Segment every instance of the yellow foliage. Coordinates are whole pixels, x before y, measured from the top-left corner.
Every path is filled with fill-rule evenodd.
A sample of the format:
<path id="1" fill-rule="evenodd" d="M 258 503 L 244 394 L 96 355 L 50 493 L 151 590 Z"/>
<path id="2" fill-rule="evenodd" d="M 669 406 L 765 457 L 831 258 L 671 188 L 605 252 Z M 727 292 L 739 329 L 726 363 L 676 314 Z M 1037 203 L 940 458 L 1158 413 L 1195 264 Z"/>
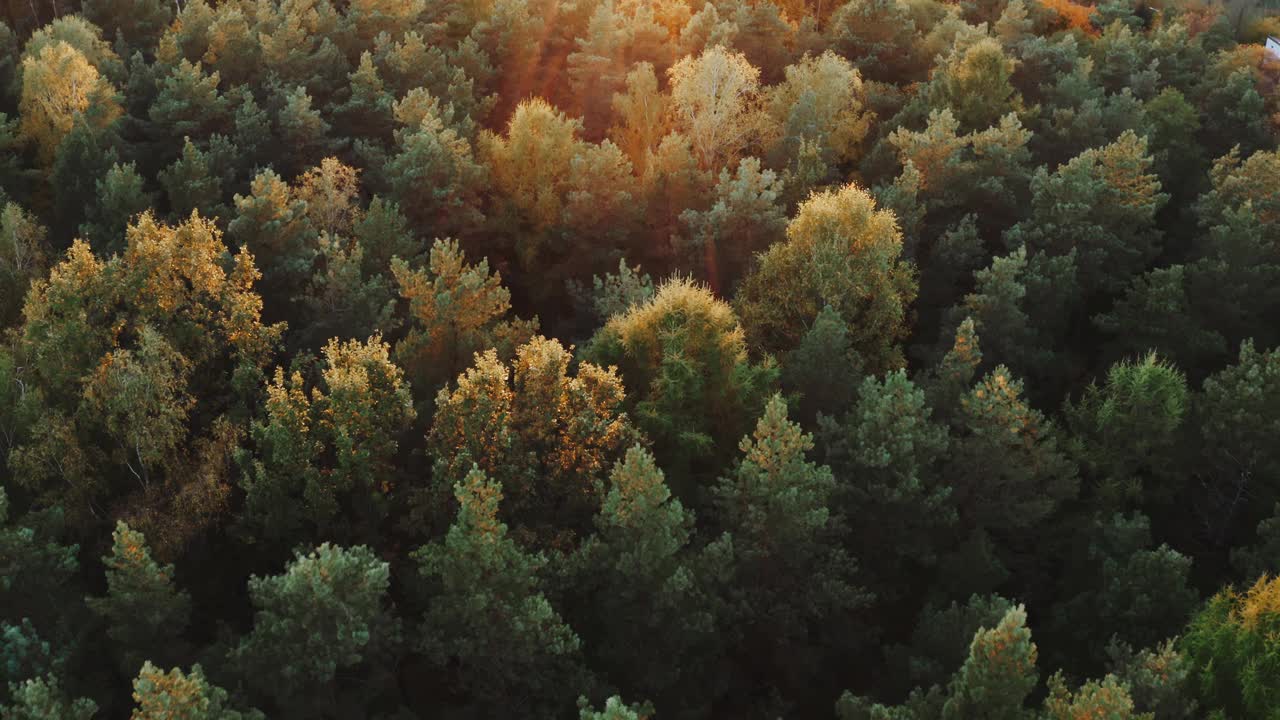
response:
<path id="1" fill-rule="evenodd" d="M 79 51 L 64 41 L 43 47 L 38 54 L 23 59 L 22 88 L 19 109 L 21 117 L 20 131 L 23 137 L 36 145 L 41 161 L 47 165 L 52 163 L 59 145 L 78 121 L 88 122 L 95 128 L 105 127 L 114 121 L 122 112 L 115 98 L 115 89 Z"/>

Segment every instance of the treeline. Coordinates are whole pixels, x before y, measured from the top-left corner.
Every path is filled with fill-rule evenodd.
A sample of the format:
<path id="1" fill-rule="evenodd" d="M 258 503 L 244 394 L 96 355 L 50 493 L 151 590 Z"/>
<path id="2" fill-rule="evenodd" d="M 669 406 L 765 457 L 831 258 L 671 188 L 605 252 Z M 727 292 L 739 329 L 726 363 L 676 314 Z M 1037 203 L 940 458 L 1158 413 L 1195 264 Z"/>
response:
<path id="1" fill-rule="evenodd" d="M 843 720 L 1267 719 L 1280 714 L 1280 334 L 1280 60 L 1238 37 L 1239 14 L 1215 4 L 1054 0 L 90 0 L 57 4 L 11 1 L 0 29 L 0 710 L 2 720 L 318 718 L 839 718 Z"/>

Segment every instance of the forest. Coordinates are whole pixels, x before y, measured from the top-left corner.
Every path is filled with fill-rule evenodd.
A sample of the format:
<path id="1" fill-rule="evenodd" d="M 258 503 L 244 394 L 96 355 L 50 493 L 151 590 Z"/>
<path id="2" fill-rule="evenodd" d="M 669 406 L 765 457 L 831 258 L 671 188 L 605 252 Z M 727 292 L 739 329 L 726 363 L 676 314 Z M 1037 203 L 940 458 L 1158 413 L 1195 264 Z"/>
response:
<path id="1" fill-rule="evenodd" d="M 1241 0 L 533 0 L 0 0 L 0 720 L 378 720 L 515 718 L 601 720 L 1280 720 L 1280 48 L 1280 14 Z"/>

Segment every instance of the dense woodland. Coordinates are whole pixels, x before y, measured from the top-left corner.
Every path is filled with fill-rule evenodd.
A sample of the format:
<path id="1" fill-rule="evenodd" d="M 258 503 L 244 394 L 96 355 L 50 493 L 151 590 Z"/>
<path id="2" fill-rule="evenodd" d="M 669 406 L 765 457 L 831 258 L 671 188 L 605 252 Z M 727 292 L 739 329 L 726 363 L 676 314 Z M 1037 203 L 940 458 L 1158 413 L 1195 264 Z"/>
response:
<path id="1" fill-rule="evenodd" d="M 1280 62 L 1258 43 L 1280 23 L 1240 5 L 1124 0 L 476 0 L 5 0 L 0 26 L 0 716 L 3 720 L 344 718 L 836 718 L 844 720 L 1280 719 L 1280 455 Z"/>

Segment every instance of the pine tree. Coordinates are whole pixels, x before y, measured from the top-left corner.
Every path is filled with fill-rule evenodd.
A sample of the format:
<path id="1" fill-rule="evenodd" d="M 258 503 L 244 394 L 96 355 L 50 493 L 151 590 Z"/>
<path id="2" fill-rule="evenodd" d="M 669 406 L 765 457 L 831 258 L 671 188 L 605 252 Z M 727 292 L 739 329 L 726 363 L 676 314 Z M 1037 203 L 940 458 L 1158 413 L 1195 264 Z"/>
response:
<path id="1" fill-rule="evenodd" d="M 141 659 L 172 655 L 176 640 L 183 632 L 189 619 L 191 599 L 187 593 L 176 589 L 173 582 L 173 565 L 161 565 L 152 559 L 144 536 L 119 520 L 114 531 L 112 553 L 102 559 L 107 569 L 107 596 L 99 598 L 91 597 L 86 600 L 87 605 L 108 622 L 107 634 L 116 645 L 122 667 L 133 668 Z"/>
<path id="2" fill-rule="evenodd" d="M 981 629 L 974 635 L 967 659 L 951 681 L 948 698 L 943 708 L 942 719 L 1012 720 L 1032 717 L 1023 705 L 1038 681 L 1035 667 L 1038 651 L 1026 626 L 1026 613 L 1021 605 L 1010 609 L 995 627 Z"/>
<path id="3" fill-rule="evenodd" d="M 188 674 L 175 667 L 167 673 L 147 661 L 133 682 L 133 698 L 136 705 L 130 720 L 261 720 L 264 716 L 256 710 L 244 712 L 236 711 L 227 706 L 228 692 L 206 680 L 200 665 L 194 665 Z"/>
<path id="4" fill-rule="evenodd" d="M 487 259 L 469 265 L 458 243 L 452 240 L 437 240 L 432 244 L 427 269 L 414 269 L 404 260 L 392 259 L 391 269 L 401 296 L 409 301 L 411 324 L 408 333 L 395 347 L 396 356 L 422 397 L 430 398 L 439 387 L 462 371 L 476 353 L 494 347 L 505 360 L 537 330 L 537 322 L 506 318 L 510 309 L 510 293 L 503 285 L 500 273 L 490 274 Z"/>
<path id="5" fill-rule="evenodd" d="M 577 657 L 581 642 L 541 593 L 538 572 L 545 562 L 544 556 L 526 553 L 507 534 L 507 526 L 497 518 L 502 488 L 477 468 L 454 488 L 459 506 L 457 516 L 444 539 L 421 548 L 413 554 L 423 578 L 433 588 L 417 646 L 438 667 L 452 667 L 466 703 L 481 715 L 515 703 L 532 717 L 569 708 L 580 674 Z"/>
<path id="6" fill-rule="evenodd" d="M 806 459 L 813 446 L 812 436 L 787 419 L 785 402 L 779 395 L 770 400 L 752 435 L 743 438 L 738 448 L 744 455 L 732 474 L 721 478 L 712 489 L 717 522 L 732 539 L 735 568 L 732 584 L 725 590 L 741 636 L 737 660 L 771 686 L 794 699 L 826 647 L 849 645 L 851 639 L 828 634 L 833 627 L 842 627 L 842 614 L 867 604 L 871 596 L 853 582 L 857 564 L 840 547 L 839 522 L 830 510 L 836 485 L 830 470 Z M 809 589 L 804 593 L 794 593 L 796 586 Z"/>
<path id="7" fill-rule="evenodd" d="M 728 168 L 722 169 L 714 193 L 714 204 L 705 211 L 690 209 L 681 213 L 681 220 L 686 227 L 687 236 L 676 243 L 676 250 L 680 253 L 683 267 L 706 280 L 714 291 L 725 296 L 732 296 L 734 290 L 750 268 L 756 254 L 766 250 L 774 243 L 783 239 L 787 222 L 780 200 L 784 183 L 772 170 L 763 169 L 757 158 L 743 158 L 733 174 Z"/>
<path id="8" fill-rule="evenodd" d="M 819 421 L 824 459 L 831 467 L 838 483 L 832 507 L 841 510 L 851 530 L 851 548 L 873 574 L 891 586 L 890 578 L 902 575 L 906 568 L 926 567 L 936 562 L 942 531 L 956 521 L 956 513 L 942 469 L 948 446 L 948 430 L 933 419 L 923 391 L 914 385 L 901 370 L 886 375 L 883 380 L 868 376 L 859 385 L 855 403 L 841 418 L 823 418 Z"/>
<path id="9" fill-rule="evenodd" d="M 389 566 L 364 545 L 345 549 L 325 543 L 309 553 L 298 552 L 283 574 L 269 577 L 253 576 L 249 581 L 249 596 L 256 610 L 253 630 L 230 651 L 228 659 L 249 685 L 301 717 L 335 710 L 337 690 L 336 673 L 367 663 L 398 638 L 398 625 L 388 612 L 386 596 L 389 584 Z"/>
<path id="10" fill-rule="evenodd" d="M 88 698 L 69 698 L 62 688 L 58 678 L 54 676 L 47 676 L 42 678 L 34 678 L 13 686 L 11 690 L 13 697 L 10 705 L 0 705 L 0 717 L 4 720 L 90 720 L 97 714 L 98 705 Z"/>
<path id="11" fill-rule="evenodd" d="M 707 699 L 705 685 L 681 670 L 712 662 L 710 651 L 720 647 L 715 638 L 718 618 L 707 594 L 706 577 L 690 546 L 694 518 L 668 490 L 663 474 L 648 451 L 636 444 L 613 467 L 608 480 L 608 491 L 595 518 L 596 535 L 589 537 L 568 561 L 565 601 L 568 617 L 581 632 L 587 665 L 630 693 L 691 709 Z M 633 623 L 617 622 L 626 616 L 639 619 Z"/>

